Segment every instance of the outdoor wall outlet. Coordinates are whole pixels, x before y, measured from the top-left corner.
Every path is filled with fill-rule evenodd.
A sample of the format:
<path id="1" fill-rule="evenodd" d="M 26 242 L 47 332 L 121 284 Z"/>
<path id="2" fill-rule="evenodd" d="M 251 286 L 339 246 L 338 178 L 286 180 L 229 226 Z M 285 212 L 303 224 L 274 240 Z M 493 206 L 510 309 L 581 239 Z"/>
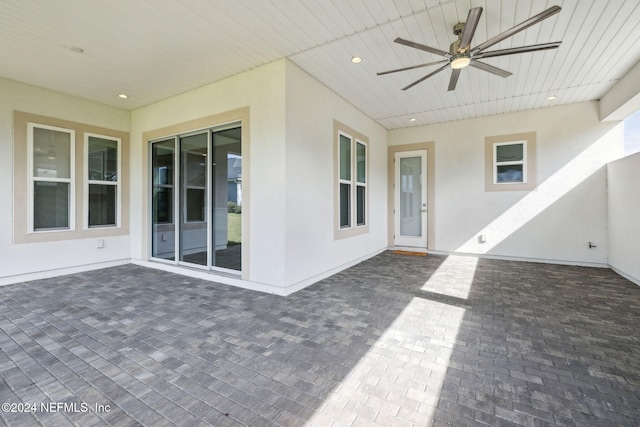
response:
<path id="1" fill-rule="evenodd" d="M 486 235 L 482 234 L 478 236 L 478 243 L 482 243 L 481 244 L 486 242 Z"/>
<path id="2" fill-rule="evenodd" d="M 104 240 L 102 239 L 98 239 L 97 242 L 97 248 L 104 248 Z"/>
<path id="3" fill-rule="evenodd" d="M 166 241 L 167 240 L 166 235 L 164 232 L 161 236 L 161 240 L 164 241 Z"/>

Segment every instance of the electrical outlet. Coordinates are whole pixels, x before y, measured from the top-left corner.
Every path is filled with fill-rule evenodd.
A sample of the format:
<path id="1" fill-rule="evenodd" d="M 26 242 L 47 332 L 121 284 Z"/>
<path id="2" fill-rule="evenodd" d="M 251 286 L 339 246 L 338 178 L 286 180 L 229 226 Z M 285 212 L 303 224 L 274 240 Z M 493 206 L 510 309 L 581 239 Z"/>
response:
<path id="1" fill-rule="evenodd" d="M 97 242 L 97 248 L 104 248 L 104 240 L 102 239 L 98 239 Z"/>

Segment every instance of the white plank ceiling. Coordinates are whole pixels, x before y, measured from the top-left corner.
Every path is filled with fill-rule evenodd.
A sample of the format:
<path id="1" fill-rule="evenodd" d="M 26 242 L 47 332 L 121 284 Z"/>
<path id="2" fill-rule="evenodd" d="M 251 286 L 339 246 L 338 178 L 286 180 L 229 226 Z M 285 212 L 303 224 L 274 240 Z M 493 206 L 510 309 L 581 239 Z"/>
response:
<path id="1" fill-rule="evenodd" d="M 126 109 L 135 109 L 286 57 L 388 129 L 457 120 L 598 99 L 640 59 L 640 0 L 211 0 L 0 0 L 0 76 Z M 406 91 L 400 89 L 434 70 L 436 66 L 376 77 L 377 72 L 439 60 L 436 55 L 393 43 L 397 36 L 447 51 L 454 39 L 453 25 L 465 21 L 469 8 L 481 6 L 484 10 L 471 45 L 476 45 L 554 5 L 561 5 L 563 11 L 487 50 L 563 41 L 559 49 L 487 59 L 483 61 L 514 73 L 505 79 L 471 67 L 462 70 L 456 90 L 448 93 L 449 68 Z M 363 57 L 361 64 L 351 64 L 354 55 Z M 117 98 L 121 92 L 129 95 L 128 99 Z M 71 49 L 82 48 L 82 54 Z"/>

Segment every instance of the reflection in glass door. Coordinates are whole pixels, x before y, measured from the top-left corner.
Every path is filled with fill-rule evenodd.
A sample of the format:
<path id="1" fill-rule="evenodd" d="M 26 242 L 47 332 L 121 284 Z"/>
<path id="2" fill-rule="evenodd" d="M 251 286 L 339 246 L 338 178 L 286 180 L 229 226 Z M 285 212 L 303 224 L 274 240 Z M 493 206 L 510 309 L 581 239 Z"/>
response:
<path id="1" fill-rule="evenodd" d="M 213 235 L 215 247 L 213 266 L 235 270 L 241 270 L 242 232 L 242 163 L 241 140 L 241 127 L 212 132 L 214 155 L 215 171 L 213 175 L 214 201 L 214 219 L 215 227 Z"/>
<path id="2" fill-rule="evenodd" d="M 395 245 L 426 248 L 427 244 L 426 222 L 427 216 L 426 154 L 426 150 L 417 150 L 419 151 L 401 152 L 396 153 L 394 158 L 395 164 Z"/>
<path id="3" fill-rule="evenodd" d="M 242 271 L 242 161 L 241 126 L 235 126 L 195 133 L 151 143 L 152 195 L 152 253 L 153 258 L 200 268 Z"/>
<path id="4" fill-rule="evenodd" d="M 207 171 L 208 143 L 208 132 L 179 138 L 180 152 L 180 219 L 180 243 L 179 247 L 180 253 L 180 261 L 204 266 L 208 266 L 208 216 L 207 201 L 208 175 Z"/>
<path id="5" fill-rule="evenodd" d="M 167 140 L 154 143 L 151 148 L 152 170 L 152 257 L 175 261 L 175 235 L 176 231 L 174 220 L 174 189 L 175 137 Z"/>
<path id="6" fill-rule="evenodd" d="M 422 191 L 421 178 L 422 174 L 420 157 L 400 157 L 400 207 L 399 211 L 400 221 L 400 235 L 416 237 L 422 235 L 421 209 L 422 201 Z"/>

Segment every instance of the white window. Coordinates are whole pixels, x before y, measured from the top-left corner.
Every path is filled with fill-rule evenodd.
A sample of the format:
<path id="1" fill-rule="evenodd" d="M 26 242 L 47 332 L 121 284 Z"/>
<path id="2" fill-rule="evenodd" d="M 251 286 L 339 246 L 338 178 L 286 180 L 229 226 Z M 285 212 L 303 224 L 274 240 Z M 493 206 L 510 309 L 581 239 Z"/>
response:
<path id="1" fill-rule="evenodd" d="M 85 147 L 86 159 L 85 168 L 86 172 L 85 181 L 85 228 L 106 227 L 115 227 L 120 225 L 120 181 L 119 177 L 120 165 L 120 149 L 121 139 L 92 134 L 85 134 Z"/>
<path id="2" fill-rule="evenodd" d="M 527 150 L 527 145 L 526 141 L 511 141 L 513 142 L 493 143 L 493 184 L 520 184 L 527 183 L 527 160 L 526 156 Z"/>
<path id="3" fill-rule="evenodd" d="M 485 137 L 485 191 L 533 191 L 536 186 L 536 132 L 525 132 L 517 134 L 491 136 Z"/>
<path id="4" fill-rule="evenodd" d="M 367 143 L 343 132 L 339 132 L 339 170 L 338 174 L 339 188 L 339 225 L 340 229 L 345 229 L 365 226 L 367 222 L 367 214 L 366 209 L 367 203 Z"/>
<path id="5" fill-rule="evenodd" d="M 74 207 L 75 198 L 74 193 L 74 171 L 75 161 L 74 154 L 75 134 L 74 130 L 32 123 L 28 123 L 28 201 L 29 232 L 53 231 L 62 230 L 73 230 L 75 214 Z"/>

